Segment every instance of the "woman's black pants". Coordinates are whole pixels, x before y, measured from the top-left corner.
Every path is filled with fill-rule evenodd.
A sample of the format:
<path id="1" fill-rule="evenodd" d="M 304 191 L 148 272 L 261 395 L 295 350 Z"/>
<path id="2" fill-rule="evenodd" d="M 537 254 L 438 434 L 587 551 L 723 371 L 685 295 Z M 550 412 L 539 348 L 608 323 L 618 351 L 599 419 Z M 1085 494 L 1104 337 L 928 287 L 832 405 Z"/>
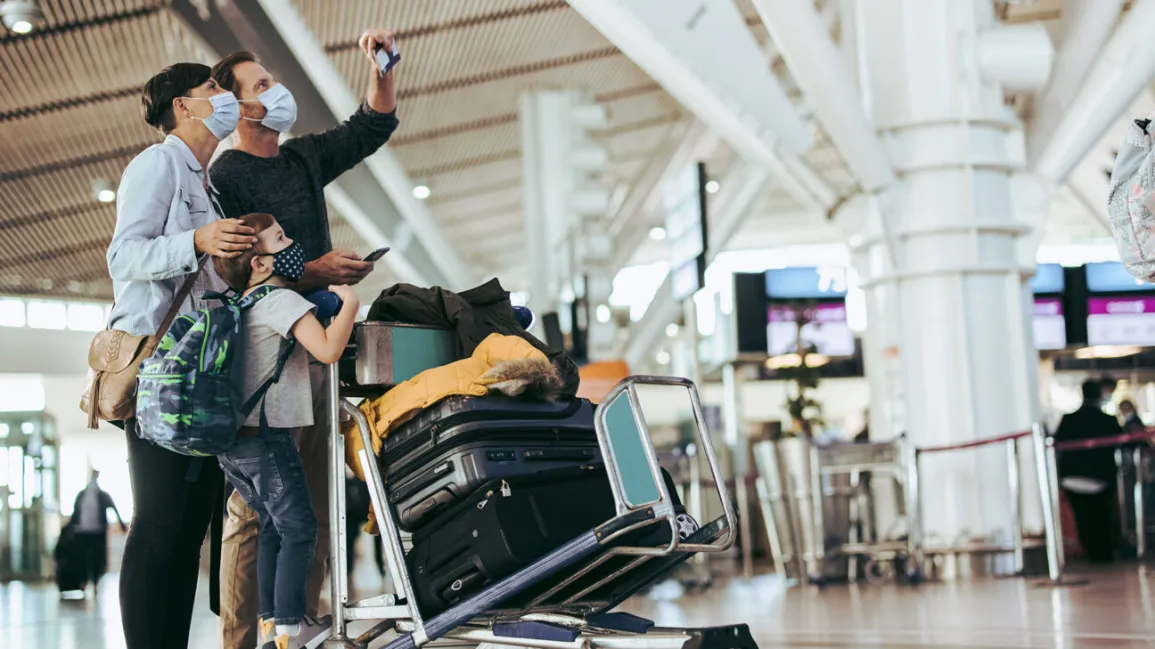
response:
<path id="1" fill-rule="evenodd" d="M 200 565 L 200 554 L 215 506 L 222 497 L 223 475 L 214 458 L 193 458 L 165 450 L 137 437 L 134 419 L 125 422 L 128 451 L 128 460 L 135 510 L 126 541 L 121 571 L 120 596 L 122 622 L 127 649 L 187 649 Z"/>

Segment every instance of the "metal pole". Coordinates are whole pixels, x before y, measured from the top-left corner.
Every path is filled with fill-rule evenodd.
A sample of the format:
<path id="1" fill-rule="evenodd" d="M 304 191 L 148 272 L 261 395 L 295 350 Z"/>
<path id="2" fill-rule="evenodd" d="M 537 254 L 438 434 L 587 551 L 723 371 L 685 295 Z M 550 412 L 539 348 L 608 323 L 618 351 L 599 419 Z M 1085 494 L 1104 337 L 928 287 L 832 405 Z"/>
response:
<path id="1" fill-rule="evenodd" d="M 1136 549 L 1138 558 L 1145 558 L 1147 549 L 1147 534 L 1145 516 L 1145 496 L 1144 492 L 1145 482 L 1145 473 L 1143 465 L 1143 447 L 1137 447 L 1132 451 L 1135 474 L 1135 480 L 1133 496 L 1136 531 Z"/>
<path id="2" fill-rule="evenodd" d="M 1121 539 L 1128 540 L 1130 539 L 1127 511 L 1127 494 L 1125 470 L 1127 464 L 1125 457 L 1124 449 L 1120 448 L 1115 448 L 1116 477 L 1116 485 L 1119 520 Z"/>
<path id="3" fill-rule="evenodd" d="M 326 367 L 326 374 L 328 397 L 327 410 L 330 426 L 328 445 L 329 451 L 329 475 L 330 573 L 332 620 L 332 629 L 330 640 L 337 644 L 346 639 L 346 626 L 345 607 L 348 602 L 348 589 L 346 569 L 344 478 L 343 438 L 340 431 L 340 405 L 338 365 L 334 363 Z"/>
<path id="4" fill-rule="evenodd" d="M 784 579 L 787 579 L 787 562 L 774 518 L 773 511 L 773 505 L 765 477 L 760 476 L 756 480 L 756 488 L 771 550 L 775 573 Z"/>
<path id="5" fill-rule="evenodd" d="M 698 330 L 696 306 L 692 298 L 687 298 L 683 302 L 684 337 L 688 345 L 689 377 L 697 387 L 701 385 L 703 379 L 698 351 Z M 701 462 L 704 455 L 704 449 L 698 449 L 698 453 L 690 457 L 691 481 L 689 512 L 697 521 L 705 521 L 705 503 L 701 483 L 702 477 Z M 703 553 L 697 553 L 693 560 L 698 566 L 707 566 L 707 555 Z M 705 572 L 710 573 L 708 566 Z"/>
<path id="6" fill-rule="evenodd" d="M 924 567 L 923 534 L 921 518 L 921 501 L 919 489 L 918 451 L 909 435 L 905 435 L 901 442 L 906 472 L 905 482 L 903 486 L 906 508 L 908 547 L 908 554 L 914 566 L 907 569 L 908 577 L 920 581 Z"/>
<path id="7" fill-rule="evenodd" d="M 739 528 L 743 576 L 748 579 L 754 577 L 753 560 L 753 546 L 751 523 L 749 513 L 749 491 L 745 480 L 748 473 L 741 423 L 740 380 L 738 369 L 734 363 L 729 363 L 724 366 L 722 376 L 724 396 L 723 417 L 726 443 L 729 450 L 731 471 L 735 484 L 735 493 L 739 515 Z"/>
<path id="8" fill-rule="evenodd" d="M 1061 581 L 1064 561 L 1059 524 L 1060 516 L 1057 472 L 1056 468 L 1054 442 L 1046 433 L 1045 429 L 1041 423 L 1036 422 L 1033 426 L 1032 433 L 1040 494 L 1043 508 L 1044 527 L 1047 553 L 1049 578 L 1053 584 Z"/>
<path id="9" fill-rule="evenodd" d="M 1025 572 L 1024 544 L 1022 518 L 1022 504 L 1021 481 L 1017 438 L 1006 441 L 1011 513 L 1011 533 L 1013 550 L 1014 574 L 1021 575 Z"/>

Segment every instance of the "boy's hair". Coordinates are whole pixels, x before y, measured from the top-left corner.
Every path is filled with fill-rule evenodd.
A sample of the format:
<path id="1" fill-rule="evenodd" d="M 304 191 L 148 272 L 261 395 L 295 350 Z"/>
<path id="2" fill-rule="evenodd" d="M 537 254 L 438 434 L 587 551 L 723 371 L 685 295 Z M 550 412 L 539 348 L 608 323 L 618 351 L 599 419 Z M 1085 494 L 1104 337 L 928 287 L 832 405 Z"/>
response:
<path id="1" fill-rule="evenodd" d="M 212 77 L 221 88 L 237 94 L 239 90 L 234 71 L 236 66 L 242 63 L 249 62 L 260 63 L 260 59 L 254 53 L 247 51 L 237 51 L 227 56 L 212 67 Z"/>
<path id="2" fill-rule="evenodd" d="M 240 293 L 247 289 L 252 273 L 251 259 L 263 252 L 259 241 L 253 247 L 240 253 L 237 257 L 231 258 L 213 257 L 213 264 L 218 276 L 233 290 Z M 271 214 L 263 213 L 251 213 L 239 218 L 243 224 L 254 229 L 254 235 L 276 225 L 276 220 Z"/>
<path id="3" fill-rule="evenodd" d="M 141 109 L 142 115 L 147 123 L 167 135 L 175 128 L 176 122 L 172 106 L 174 99 L 186 96 L 193 89 L 211 79 L 211 69 L 207 66 L 197 63 L 177 63 L 166 68 L 146 82 L 142 90 Z"/>

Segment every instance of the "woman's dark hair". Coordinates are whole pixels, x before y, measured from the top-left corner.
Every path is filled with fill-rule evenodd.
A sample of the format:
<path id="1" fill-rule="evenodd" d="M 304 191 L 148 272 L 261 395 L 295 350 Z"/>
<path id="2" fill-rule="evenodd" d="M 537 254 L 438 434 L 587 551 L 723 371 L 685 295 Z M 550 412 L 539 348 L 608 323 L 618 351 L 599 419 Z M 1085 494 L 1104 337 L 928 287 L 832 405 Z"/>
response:
<path id="1" fill-rule="evenodd" d="M 148 124 L 166 134 L 170 133 L 176 126 L 176 121 L 172 106 L 173 100 L 179 97 L 187 96 L 191 90 L 203 84 L 211 78 L 211 67 L 197 63 L 177 63 L 166 68 L 149 80 L 144 86 L 141 98 L 142 115 Z"/>

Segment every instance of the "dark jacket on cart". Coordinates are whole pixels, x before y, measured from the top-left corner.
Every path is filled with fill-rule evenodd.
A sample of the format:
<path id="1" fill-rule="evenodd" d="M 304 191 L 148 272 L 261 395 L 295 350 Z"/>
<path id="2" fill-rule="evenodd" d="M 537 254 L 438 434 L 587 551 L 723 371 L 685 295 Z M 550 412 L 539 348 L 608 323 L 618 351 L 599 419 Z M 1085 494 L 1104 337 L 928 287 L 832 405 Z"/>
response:
<path id="1" fill-rule="evenodd" d="M 577 393 L 579 381 L 578 367 L 564 351 L 552 349 L 524 330 L 516 321 L 508 292 L 504 290 L 496 278 L 484 284 L 458 294 L 441 288 L 423 288 L 407 284 L 399 284 L 384 290 L 374 302 L 367 316 L 368 320 L 424 325 L 450 329 L 455 332 L 457 358 L 467 358 L 491 333 L 519 336 L 544 353 L 557 369 L 563 381 L 561 396 L 572 397 Z"/>

